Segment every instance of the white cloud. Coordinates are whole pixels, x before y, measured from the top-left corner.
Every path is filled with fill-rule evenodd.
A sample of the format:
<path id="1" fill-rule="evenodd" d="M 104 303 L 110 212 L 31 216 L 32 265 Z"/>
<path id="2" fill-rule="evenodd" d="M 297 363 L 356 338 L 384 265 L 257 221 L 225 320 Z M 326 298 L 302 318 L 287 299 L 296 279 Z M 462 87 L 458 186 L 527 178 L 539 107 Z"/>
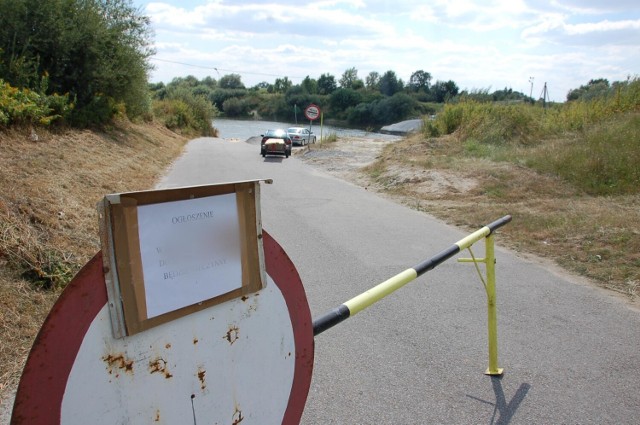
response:
<path id="1" fill-rule="evenodd" d="M 547 15 L 544 20 L 533 26 L 524 30 L 522 34 L 523 38 L 538 44 L 546 42 L 567 47 L 576 46 L 589 46 L 594 47 L 607 46 L 636 45 L 640 44 L 640 20 L 625 20 L 615 21 L 605 20 L 594 22 L 587 22 L 574 24 L 567 22 L 567 18 L 561 15 Z"/>
<path id="2" fill-rule="evenodd" d="M 547 80 L 554 100 L 563 100 L 568 89 L 577 87 L 592 78 L 620 79 L 640 67 L 640 3 L 636 0 L 558 0 L 553 2 L 538 0 L 433 0 L 429 2 L 418 0 L 372 1 L 358 0 L 320 0 L 311 3 L 289 0 L 213 0 L 167 0 L 145 4 L 146 13 L 151 16 L 156 35 L 157 58 L 196 65 L 188 68 L 157 61 L 153 78 L 167 81 L 176 76 L 217 74 L 213 67 L 223 74 L 229 71 L 241 74 L 246 85 L 252 85 L 264 80 L 273 81 L 272 76 L 288 76 L 293 80 L 309 75 L 314 78 L 327 72 L 339 77 L 346 68 L 356 67 L 362 79 L 371 71 L 393 70 L 406 81 L 412 72 L 420 69 L 430 72 L 436 80 L 453 80 L 462 88 L 510 87 L 527 92 L 529 76 L 535 76 L 536 85 Z"/>
<path id="3" fill-rule="evenodd" d="M 627 30 L 631 30 L 636 31 L 640 30 L 640 20 L 628 20 L 613 22 L 608 20 L 592 23 L 586 23 L 571 25 L 566 25 L 565 29 L 568 35 L 583 35 L 588 33 Z M 636 33 L 637 41 L 640 41 L 640 32 Z"/>

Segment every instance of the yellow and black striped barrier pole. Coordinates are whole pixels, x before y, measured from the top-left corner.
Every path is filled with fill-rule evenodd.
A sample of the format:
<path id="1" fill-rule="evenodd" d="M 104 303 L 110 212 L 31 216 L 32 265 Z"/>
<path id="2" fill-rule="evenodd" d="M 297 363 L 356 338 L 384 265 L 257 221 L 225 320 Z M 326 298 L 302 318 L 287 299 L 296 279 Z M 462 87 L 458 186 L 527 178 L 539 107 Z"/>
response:
<path id="1" fill-rule="evenodd" d="M 487 266 L 487 283 L 485 287 L 487 291 L 489 311 L 489 338 L 490 364 L 487 374 L 495 375 L 502 374 L 502 369 L 497 368 L 497 342 L 495 300 L 495 262 L 492 233 L 499 228 L 510 222 L 512 217 L 507 215 L 472 233 L 431 258 L 411 268 L 404 271 L 351 299 L 314 320 L 313 324 L 314 336 L 319 334 L 363 310 L 394 292 L 413 280 L 436 267 L 461 251 L 469 248 L 475 243 L 485 237 L 487 241 L 486 258 L 469 260 L 465 259 L 462 261 L 484 262 Z"/>

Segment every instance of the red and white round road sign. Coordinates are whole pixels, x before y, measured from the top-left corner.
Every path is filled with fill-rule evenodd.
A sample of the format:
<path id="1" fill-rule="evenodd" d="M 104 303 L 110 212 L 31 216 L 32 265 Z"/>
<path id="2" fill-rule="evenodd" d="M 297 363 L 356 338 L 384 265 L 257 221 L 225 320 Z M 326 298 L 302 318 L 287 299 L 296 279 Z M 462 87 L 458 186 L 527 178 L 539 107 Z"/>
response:
<path id="1" fill-rule="evenodd" d="M 306 118 L 312 121 L 313 121 L 319 118 L 320 114 L 320 109 L 317 105 L 313 104 L 310 104 L 304 111 Z"/>
<path id="2" fill-rule="evenodd" d="M 268 423 L 299 424 L 311 382 L 314 355 L 312 319 L 303 286 L 293 263 L 273 238 L 263 231 L 267 278 L 267 286 L 258 292 L 208 308 L 137 334 L 120 339 L 113 338 L 100 252 L 82 269 L 61 295 L 42 327 L 29 356 L 20 382 L 13 411 L 12 424 L 78 424 L 221 423 L 264 424 Z"/>

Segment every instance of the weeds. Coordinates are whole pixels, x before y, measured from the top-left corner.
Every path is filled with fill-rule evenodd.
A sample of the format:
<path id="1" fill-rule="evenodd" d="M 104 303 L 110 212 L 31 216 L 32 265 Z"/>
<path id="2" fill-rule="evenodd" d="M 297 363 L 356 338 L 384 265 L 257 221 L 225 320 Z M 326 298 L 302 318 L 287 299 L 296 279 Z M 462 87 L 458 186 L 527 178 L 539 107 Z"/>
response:
<path id="1" fill-rule="evenodd" d="M 526 159 L 527 165 L 542 172 L 556 174 L 588 193 L 594 195 L 636 194 L 640 188 L 640 114 L 623 114 L 609 120 L 590 127 L 584 130 L 580 137 L 546 144 L 544 148 L 529 153 Z"/>
<path id="2" fill-rule="evenodd" d="M 23 366 L 23 362 L 44 319 L 57 297 L 76 272 L 99 250 L 98 235 L 98 223 L 95 207 L 96 202 L 105 194 L 152 188 L 156 178 L 181 151 L 185 139 L 158 125 L 152 124 L 143 125 L 120 122 L 114 124 L 109 132 L 96 133 L 89 131 L 67 130 L 52 134 L 38 127 L 39 142 L 35 143 L 28 140 L 29 128 L 13 128 L 6 131 L 0 130 L 0 185 L 3 189 L 0 193 L 0 342 L 0 362 L 4 367 L 0 374 L 0 399 L 14 389 Z"/>
<path id="3" fill-rule="evenodd" d="M 575 101 L 545 109 L 531 104 L 492 104 L 468 101 L 447 105 L 435 120 L 426 120 L 423 134 L 387 147 L 377 162 L 363 169 L 380 190 L 399 198 L 410 205 L 469 228 L 474 229 L 504 214 L 511 214 L 515 219 L 503 232 L 507 245 L 553 259 L 562 266 L 596 280 L 603 286 L 636 297 L 640 271 L 640 117 L 640 80 L 634 79 L 617 86 L 616 92 L 588 101 Z M 430 178 L 426 180 L 415 180 L 410 173 L 415 166 L 417 175 L 427 168 Z"/>
<path id="4" fill-rule="evenodd" d="M 170 93 L 173 97 L 162 100 L 155 100 L 153 103 L 153 113 L 169 129 L 199 136 L 212 137 L 217 136 L 217 131 L 212 125 L 214 117 L 217 115 L 217 109 L 205 98 L 201 96 L 196 96 L 185 90 Z"/>
<path id="5" fill-rule="evenodd" d="M 70 280 L 78 269 L 78 264 L 73 263 L 71 254 L 62 252 L 54 246 L 46 241 L 47 231 L 37 226 L 31 226 L 29 222 L 24 222 L 19 216 L 12 214 L 0 223 L 0 257 L 5 259 L 7 267 L 23 278 L 31 282 L 40 288 L 48 290 L 61 288 Z"/>
<path id="6" fill-rule="evenodd" d="M 321 142 L 322 143 L 333 143 L 337 142 L 338 138 L 336 133 L 334 132 L 332 132 L 327 135 L 328 136 L 323 136 Z"/>
<path id="7" fill-rule="evenodd" d="M 62 96 L 55 94 L 47 96 L 26 88 L 20 89 L 11 86 L 0 78 L 0 127 L 6 127 L 19 124 L 31 124 L 48 125 L 57 120 L 62 118 L 73 109 L 73 105 L 69 101 L 68 95 Z"/>

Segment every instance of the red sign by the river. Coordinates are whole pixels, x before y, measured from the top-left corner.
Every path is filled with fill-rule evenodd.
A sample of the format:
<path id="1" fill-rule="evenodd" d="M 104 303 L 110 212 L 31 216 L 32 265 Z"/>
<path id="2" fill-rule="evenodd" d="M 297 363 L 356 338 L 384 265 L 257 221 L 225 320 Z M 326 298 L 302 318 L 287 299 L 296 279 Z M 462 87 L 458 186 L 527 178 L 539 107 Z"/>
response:
<path id="1" fill-rule="evenodd" d="M 317 120 L 320 115 L 320 109 L 317 105 L 313 104 L 311 104 L 305 109 L 304 113 L 307 119 L 311 120 L 312 121 Z"/>

